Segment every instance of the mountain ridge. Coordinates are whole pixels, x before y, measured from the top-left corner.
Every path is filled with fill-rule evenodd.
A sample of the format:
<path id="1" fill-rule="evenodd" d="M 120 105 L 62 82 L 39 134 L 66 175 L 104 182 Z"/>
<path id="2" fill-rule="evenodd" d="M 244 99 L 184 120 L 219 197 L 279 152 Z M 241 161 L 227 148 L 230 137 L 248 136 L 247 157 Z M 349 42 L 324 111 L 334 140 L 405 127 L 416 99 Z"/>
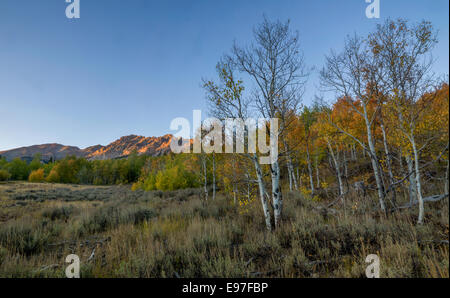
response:
<path id="1" fill-rule="evenodd" d="M 21 147 L 8 150 L 0 151 L 0 156 L 4 157 L 9 161 L 15 158 L 19 158 L 27 160 L 31 159 L 37 154 L 41 154 L 41 160 L 47 162 L 50 160 L 59 160 L 71 155 L 79 157 L 83 157 L 89 160 L 99 160 L 121 158 L 125 157 L 134 152 L 140 155 L 158 156 L 166 154 L 170 151 L 170 143 L 173 136 L 170 134 L 158 137 L 148 137 L 131 134 L 127 136 L 123 136 L 116 140 L 105 146 L 98 144 L 81 149 L 76 146 L 71 146 L 55 143 L 51 143 L 28 146 Z"/>

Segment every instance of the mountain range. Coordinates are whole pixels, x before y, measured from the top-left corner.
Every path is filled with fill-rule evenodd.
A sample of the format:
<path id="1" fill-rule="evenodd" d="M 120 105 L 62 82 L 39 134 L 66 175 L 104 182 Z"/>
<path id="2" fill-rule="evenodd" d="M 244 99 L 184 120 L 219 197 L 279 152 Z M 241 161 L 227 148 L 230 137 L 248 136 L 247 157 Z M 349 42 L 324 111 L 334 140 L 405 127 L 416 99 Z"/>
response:
<path id="1" fill-rule="evenodd" d="M 52 160 L 58 160 L 71 155 L 79 157 L 83 157 L 89 160 L 98 160 L 124 158 L 134 152 L 140 155 L 158 156 L 166 154 L 170 151 L 170 143 L 173 136 L 169 134 L 159 137 L 147 137 L 135 135 L 124 136 L 106 146 L 100 145 L 91 146 L 84 149 L 81 149 L 75 146 L 68 146 L 55 143 L 29 146 L 4 151 L 0 151 L 0 156 L 4 157 L 9 161 L 15 158 L 20 158 L 26 160 L 30 160 L 37 154 L 41 154 L 41 160 L 45 162 Z"/>

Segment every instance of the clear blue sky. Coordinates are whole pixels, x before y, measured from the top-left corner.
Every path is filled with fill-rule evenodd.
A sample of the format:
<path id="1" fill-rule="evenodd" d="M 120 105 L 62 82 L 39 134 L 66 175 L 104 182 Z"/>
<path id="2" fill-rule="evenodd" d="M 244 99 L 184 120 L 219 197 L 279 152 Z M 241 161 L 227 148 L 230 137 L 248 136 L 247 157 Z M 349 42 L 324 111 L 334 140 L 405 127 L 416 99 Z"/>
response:
<path id="1" fill-rule="evenodd" d="M 431 21 L 440 32 L 440 42 L 433 54 L 438 60 L 434 70 L 439 74 L 448 74 L 449 35 L 449 0 L 381 0 L 381 19 L 366 19 L 365 13 L 366 4 L 364 0 L 193 0 L 81 0 L 81 18 L 76 20 L 65 18 L 65 0 L 0 0 L 0 150 L 30 145 L 55 142 L 83 147 L 98 144 L 106 144 L 123 135 L 133 134 L 156 136 L 170 133 L 169 126 L 172 119 L 178 117 L 192 118 L 192 109 L 201 109 L 206 112 L 204 94 L 200 86 L 201 77 L 214 77 L 215 65 L 222 54 L 230 49 L 232 42 L 245 43 L 251 38 L 252 28 L 261 21 L 264 13 L 271 19 L 291 20 L 293 28 L 299 30 L 305 58 L 309 66 L 322 67 L 325 55 L 332 48 L 339 50 L 346 35 L 355 32 L 365 35 L 386 17 L 405 18 L 415 22 L 424 19 Z M 304 103 L 308 104 L 317 90 L 317 72 L 310 79 Z"/>

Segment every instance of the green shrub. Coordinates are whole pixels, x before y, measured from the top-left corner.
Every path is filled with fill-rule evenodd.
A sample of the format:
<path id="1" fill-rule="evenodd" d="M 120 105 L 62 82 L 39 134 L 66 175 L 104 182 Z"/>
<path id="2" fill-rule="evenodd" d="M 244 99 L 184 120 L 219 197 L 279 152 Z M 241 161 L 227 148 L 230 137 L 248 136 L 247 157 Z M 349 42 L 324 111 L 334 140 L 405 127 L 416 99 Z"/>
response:
<path id="1" fill-rule="evenodd" d="M 8 171 L 0 169 L 0 181 L 6 181 L 10 179 L 11 178 L 11 174 Z"/>
<path id="2" fill-rule="evenodd" d="M 26 162 L 18 158 L 15 158 L 14 160 L 9 163 L 7 167 L 12 179 L 15 180 L 25 180 L 27 179 L 29 174 L 29 170 L 28 166 Z"/>
<path id="3" fill-rule="evenodd" d="M 74 208 L 71 206 L 65 206 L 63 207 L 59 207 L 48 209 L 43 211 L 42 215 L 43 217 L 51 219 L 52 221 L 57 220 L 67 220 L 73 212 Z"/>
<path id="4" fill-rule="evenodd" d="M 18 253 L 23 254 L 29 256 L 41 252 L 45 247 L 47 243 L 48 239 L 48 235 L 39 227 L 35 227 L 30 224 L 20 222 L 16 222 L 11 224 L 4 226 L 0 229 L 0 245 L 5 247 L 9 249 L 12 253 Z"/>
<path id="5" fill-rule="evenodd" d="M 0 266 L 3 263 L 6 258 L 6 257 L 8 253 L 7 249 L 1 246 L 0 247 Z"/>
<path id="6" fill-rule="evenodd" d="M 143 207 L 138 207 L 140 208 L 133 207 L 125 209 L 125 208 L 118 206 L 113 205 L 104 207 L 98 210 L 92 215 L 88 217 L 83 221 L 78 234 L 90 233 L 91 234 L 104 232 L 111 229 L 117 228 L 121 224 L 127 224 L 129 223 L 138 224 L 150 219 L 155 216 L 155 212 L 153 210 Z"/>

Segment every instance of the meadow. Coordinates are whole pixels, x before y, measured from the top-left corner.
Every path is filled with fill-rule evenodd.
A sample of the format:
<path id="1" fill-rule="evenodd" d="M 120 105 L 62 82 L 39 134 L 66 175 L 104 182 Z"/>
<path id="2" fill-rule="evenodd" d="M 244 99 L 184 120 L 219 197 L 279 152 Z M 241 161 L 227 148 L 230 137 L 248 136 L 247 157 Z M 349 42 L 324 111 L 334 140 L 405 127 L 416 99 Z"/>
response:
<path id="1" fill-rule="evenodd" d="M 237 206 L 220 192 L 214 200 L 205 200 L 202 189 L 186 189 L 174 191 L 132 191 L 130 186 L 86 186 L 67 184 L 16 182 L 0 182 L 0 277 L 65 277 L 65 256 L 76 253 L 81 259 L 81 277 L 157 277 L 180 278 L 209 277 L 348 277 L 365 278 L 366 255 L 377 254 L 380 258 L 380 277 L 449 277 L 449 213 L 448 199 L 428 204 L 424 225 L 416 225 L 417 209 L 408 208 L 386 215 L 373 209 L 376 199 L 363 199 L 355 193 L 348 194 L 345 204 L 341 201 L 314 200 L 298 192 L 286 192 L 282 224 L 276 231 L 270 232 L 265 228 L 260 202 L 255 201 L 244 206 Z"/>

